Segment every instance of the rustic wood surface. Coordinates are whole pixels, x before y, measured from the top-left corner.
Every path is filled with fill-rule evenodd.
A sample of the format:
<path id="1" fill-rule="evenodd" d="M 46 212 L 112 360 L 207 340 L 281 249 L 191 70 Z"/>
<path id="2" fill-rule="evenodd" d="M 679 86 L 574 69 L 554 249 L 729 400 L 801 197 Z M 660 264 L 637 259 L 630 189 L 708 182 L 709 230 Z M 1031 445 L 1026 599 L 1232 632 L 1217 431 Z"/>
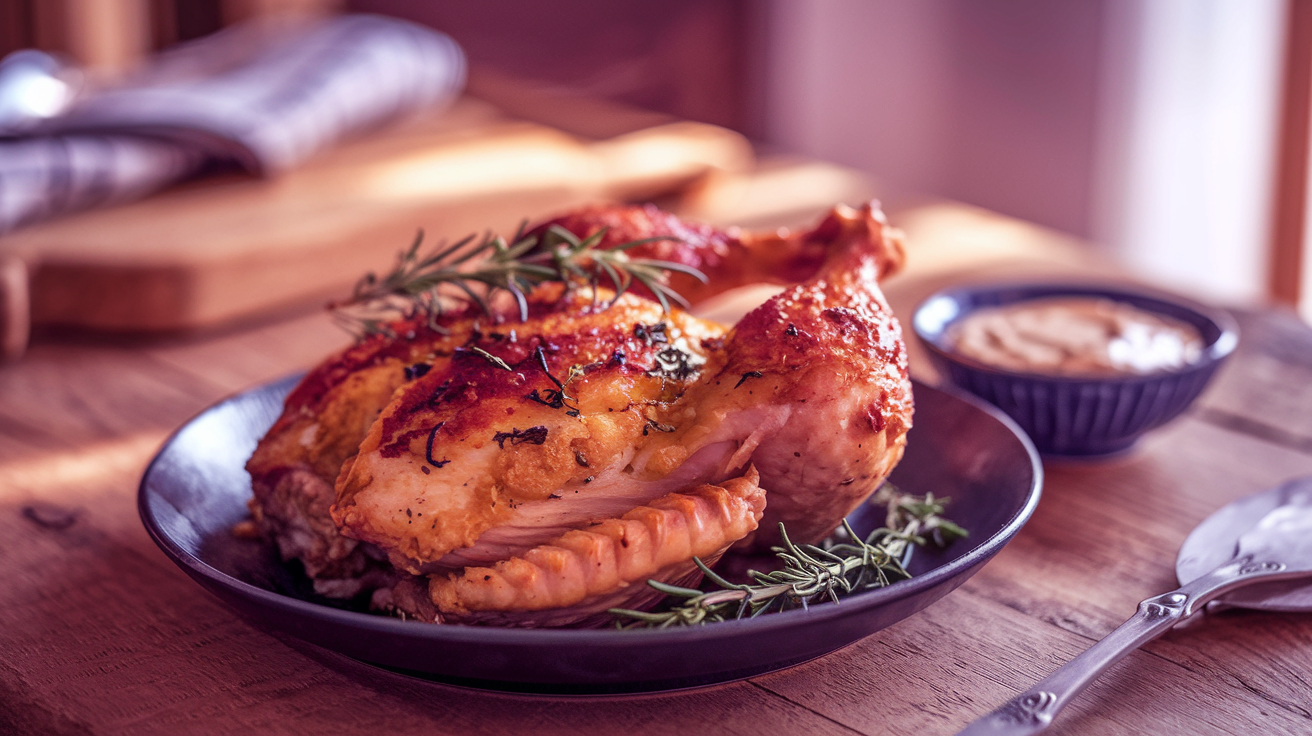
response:
<path id="1" fill-rule="evenodd" d="M 923 612 L 839 652 L 785 671 L 686 693 L 600 698 L 529 697 L 470 691 L 410 680 L 247 625 L 188 579 L 150 542 L 137 517 L 134 494 L 141 472 L 168 432 L 222 396 L 307 366 L 345 340 L 321 314 L 294 316 L 192 340 L 125 344 L 104 339 L 39 336 L 22 362 L 0 368 L 0 641 L 0 732 L 29 734 L 344 733 L 542 734 L 643 733 L 949 734 L 1090 645 L 1131 613 L 1139 599 L 1174 588 L 1173 557 L 1188 531 L 1218 506 L 1312 469 L 1312 331 L 1280 313 L 1242 312 L 1245 335 L 1239 353 L 1200 402 L 1182 419 L 1147 437 L 1131 455 L 1106 463 L 1048 464 L 1043 502 L 1025 530 L 969 583 Z M 1071 705 L 1052 733 L 1312 733 L 1312 615 L 1230 612 L 1202 616 L 1127 658 Z M 1000 276 L 1111 273 L 1076 246 L 1037 228 L 965 208 L 942 205 L 900 214 L 915 238 L 911 271 L 888 286 L 900 314 L 941 283 Z"/>

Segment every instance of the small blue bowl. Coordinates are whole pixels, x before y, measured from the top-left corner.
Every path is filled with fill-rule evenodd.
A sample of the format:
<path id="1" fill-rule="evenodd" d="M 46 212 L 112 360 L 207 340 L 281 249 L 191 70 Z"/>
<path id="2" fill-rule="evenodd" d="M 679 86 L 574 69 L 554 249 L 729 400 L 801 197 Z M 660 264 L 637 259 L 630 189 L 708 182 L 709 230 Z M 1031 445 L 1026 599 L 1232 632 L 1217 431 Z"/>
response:
<path id="1" fill-rule="evenodd" d="M 1203 390 L 1223 360 L 1232 353 L 1238 342 L 1238 327 L 1228 313 L 1172 296 L 1131 287 L 1082 284 L 1012 284 L 956 287 L 935 293 L 919 306 L 913 318 L 914 329 L 943 378 L 999 407 L 1026 431 L 1040 452 L 1049 456 L 1094 457 L 1116 454 L 1130 448 L 1144 433 L 1178 416 Z M 1152 374 L 1086 377 L 1017 372 L 989 366 L 955 353 L 947 335 L 952 324 L 979 309 L 1044 298 L 1069 296 L 1104 298 L 1183 321 L 1197 328 L 1205 342 L 1201 359 L 1184 367 Z"/>

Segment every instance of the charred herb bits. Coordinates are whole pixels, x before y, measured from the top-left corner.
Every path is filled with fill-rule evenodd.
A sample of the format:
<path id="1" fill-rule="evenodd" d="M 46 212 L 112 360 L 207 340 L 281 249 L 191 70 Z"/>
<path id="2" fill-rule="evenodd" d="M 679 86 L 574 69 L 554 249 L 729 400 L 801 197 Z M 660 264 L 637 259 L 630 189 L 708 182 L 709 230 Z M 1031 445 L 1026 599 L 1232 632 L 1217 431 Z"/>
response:
<path id="1" fill-rule="evenodd" d="M 511 432 L 496 432 L 492 440 L 496 442 L 503 451 L 508 440 L 512 446 L 524 444 L 541 445 L 545 443 L 548 435 L 548 430 L 546 426 L 539 425 L 525 429 L 512 428 Z"/>
<path id="2" fill-rule="evenodd" d="M 671 345 L 658 352 L 655 356 L 655 366 L 646 373 L 651 376 L 681 381 L 685 381 L 695 375 L 704 362 L 685 350 L 675 345 Z"/>

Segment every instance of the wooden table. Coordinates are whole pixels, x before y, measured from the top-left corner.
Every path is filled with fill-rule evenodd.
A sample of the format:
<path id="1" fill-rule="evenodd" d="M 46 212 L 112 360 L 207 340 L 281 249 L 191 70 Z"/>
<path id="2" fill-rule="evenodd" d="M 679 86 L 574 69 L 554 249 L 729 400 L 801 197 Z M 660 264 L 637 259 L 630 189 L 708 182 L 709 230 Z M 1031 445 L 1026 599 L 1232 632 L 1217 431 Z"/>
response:
<path id="1" fill-rule="evenodd" d="M 23 734 L 340 733 L 554 734 L 665 733 L 820 734 L 951 733 L 1090 645 L 1131 613 L 1140 599 L 1174 587 L 1173 559 L 1187 531 L 1220 505 L 1312 470 L 1312 332 L 1287 315 L 1241 312 L 1244 337 L 1239 353 L 1188 416 L 1146 438 L 1134 454 L 1105 464 L 1048 465 L 1043 501 L 1028 527 L 973 580 L 919 615 L 823 659 L 746 681 L 679 694 L 584 699 L 526 697 L 455 689 L 390 674 L 249 626 L 184 576 L 151 543 L 136 516 L 135 493 L 142 470 L 167 433 L 202 408 L 226 395 L 306 366 L 345 341 L 323 315 L 313 314 L 184 341 L 142 343 L 38 338 L 23 362 L 0 368 L 0 730 Z M 1312 733 L 1312 615 L 1231 612 L 1204 616 L 1129 656 L 1074 703 L 1052 733 Z M 887 286 L 901 315 L 937 285 L 984 274 L 1104 272 L 1078 247 L 1038 228 L 963 207 L 913 209 L 899 217 L 913 231 L 912 270 Z"/>

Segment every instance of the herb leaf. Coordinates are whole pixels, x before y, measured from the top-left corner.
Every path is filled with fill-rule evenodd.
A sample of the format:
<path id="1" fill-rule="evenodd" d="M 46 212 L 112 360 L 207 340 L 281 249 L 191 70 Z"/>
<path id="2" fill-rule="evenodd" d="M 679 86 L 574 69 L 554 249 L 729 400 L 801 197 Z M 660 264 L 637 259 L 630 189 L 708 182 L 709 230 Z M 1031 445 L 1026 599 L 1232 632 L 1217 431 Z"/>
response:
<path id="1" fill-rule="evenodd" d="M 611 248 L 597 248 L 606 233 L 604 229 L 584 239 L 555 224 L 541 236 L 525 236 L 523 224 L 511 242 L 490 233 L 477 241 L 473 234 L 450 245 L 439 245 L 427 254 L 419 252 L 424 235 L 421 229 L 409 248 L 399 253 L 394 268 L 384 275 L 366 274 L 355 286 L 350 298 L 328 305 L 336 321 L 362 338 L 377 334 L 396 337 L 389 325 L 398 319 L 425 315 L 428 327 L 445 333 L 437 320 L 444 312 L 444 299 L 456 297 L 477 305 L 485 313 L 492 314 L 490 301 L 495 291 L 506 291 L 513 299 L 521 322 L 528 319 L 527 294 L 540 283 L 555 281 L 574 287 L 584 285 L 595 287 L 605 279 L 616 294 L 603 308 L 611 306 L 636 282 L 646 287 L 667 313 L 672 302 L 687 307 L 687 300 L 665 284 L 670 273 L 682 273 L 706 283 L 707 277 L 695 268 L 667 261 L 631 257 L 627 252 L 638 245 L 663 240 L 678 240 L 672 236 L 661 236 L 626 242 Z M 461 294 L 441 293 L 443 284 L 456 288 Z"/>
<path id="2" fill-rule="evenodd" d="M 966 530 L 941 516 L 949 499 L 936 499 L 931 493 L 921 497 L 906 494 L 887 482 L 869 502 L 888 506 L 886 526 L 876 529 L 863 540 L 859 538 L 846 521 L 825 546 L 793 543 L 788 537 L 784 524 L 779 524 L 783 545 L 772 549 L 783 564 L 780 569 L 766 573 L 750 571 L 751 583 L 733 584 L 709 568 L 699 557 L 693 560 L 704 574 L 706 585 L 715 589 L 705 591 L 682 588 L 651 580 L 648 585 L 681 601 L 661 611 L 639 611 L 616 608 L 609 611 L 617 617 L 616 627 L 625 629 L 649 627 L 664 628 L 718 622 L 808 606 L 823 601 L 837 602 L 841 597 L 891 584 L 911 577 L 901 562 L 908 545 L 934 542 L 941 545 L 967 534 Z"/>

